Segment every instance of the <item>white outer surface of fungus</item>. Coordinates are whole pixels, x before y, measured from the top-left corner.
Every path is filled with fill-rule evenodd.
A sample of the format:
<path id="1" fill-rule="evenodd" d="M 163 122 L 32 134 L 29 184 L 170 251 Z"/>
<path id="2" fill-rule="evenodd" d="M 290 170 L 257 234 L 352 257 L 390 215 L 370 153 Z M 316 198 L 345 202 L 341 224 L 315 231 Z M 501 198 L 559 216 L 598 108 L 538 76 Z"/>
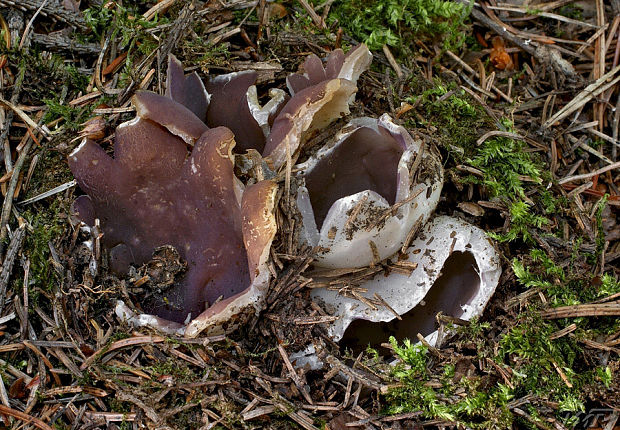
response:
<path id="1" fill-rule="evenodd" d="M 480 315 L 495 290 L 501 274 L 500 258 L 491 241 L 483 230 L 457 218 L 445 216 L 438 216 L 424 226 L 407 251 L 408 261 L 418 265 L 410 276 L 392 271 L 386 278 L 382 273 L 359 287 L 368 290 L 364 295 L 371 298 L 376 292 L 400 315 L 405 314 L 421 302 L 439 277 L 445 262 L 453 252 L 468 252 L 472 254 L 478 267 L 480 282 L 478 290 L 469 302 L 463 306 L 463 314 L 458 317 L 467 320 Z M 337 342 L 342 338 L 347 328 L 354 320 L 361 319 L 377 322 L 387 322 L 393 320 L 396 316 L 384 306 L 373 310 L 358 300 L 341 296 L 337 292 L 321 288 L 312 291 L 313 298 L 322 300 L 335 309 L 334 315 L 340 317 L 329 326 L 328 332 L 332 339 Z M 436 341 L 437 335 L 436 330 L 425 338 L 432 344 Z M 421 252 L 414 253 L 415 249 Z"/>
<path id="2" fill-rule="evenodd" d="M 318 246 L 326 250 L 318 254 L 315 264 L 322 267 L 335 268 L 364 267 L 374 263 L 376 259 L 371 248 L 370 241 L 374 243 L 378 252 L 379 260 L 387 258 L 395 253 L 401 248 L 414 225 L 423 225 L 428 219 L 438 203 L 443 183 L 443 168 L 439 159 L 428 148 L 423 149 L 422 160 L 419 167 L 435 171 L 436 175 L 428 176 L 422 183 L 410 182 L 410 168 L 422 146 L 421 142 L 414 140 L 403 127 L 395 124 L 387 113 L 378 118 L 358 118 L 353 120 L 342 129 L 337 136 L 334 144 L 325 146 L 306 162 L 298 166 L 300 176 L 311 171 L 321 159 L 329 156 L 335 148 L 361 127 L 368 127 L 377 131 L 381 127 L 388 131 L 405 149 L 398 164 L 396 203 L 415 197 L 400 207 L 396 212 L 371 229 L 362 228 L 351 229 L 352 224 L 372 226 L 374 219 L 368 219 L 369 214 L 383 213 L 392 207 L 385 198 L 373 191 L 368 190 L 340 198 L 331 206 L 319 232 L 316 223 L 307 187 L 300 187 L 297 197 L 297 203 L 303 222 L 301 240 L 312 246 Z M 349 220 L 351 213 L 357 205 L 361 206 L 354 223 Z"/>

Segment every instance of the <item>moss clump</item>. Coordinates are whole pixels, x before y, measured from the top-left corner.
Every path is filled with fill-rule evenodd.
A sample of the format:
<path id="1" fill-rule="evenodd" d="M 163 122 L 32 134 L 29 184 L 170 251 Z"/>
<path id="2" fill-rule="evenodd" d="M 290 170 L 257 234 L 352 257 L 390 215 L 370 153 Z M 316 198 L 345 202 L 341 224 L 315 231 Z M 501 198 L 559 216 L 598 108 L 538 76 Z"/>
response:
<path id="1" fill-rule="evenodd" d="M 507 206 L 511 222 L 508 231 L 499 234 L 495 233 L 490 235 L 501 243 L 520 239 L 526 242 L 534 242 L 530 229 L 534 228 L 540 229 L 549 223 L 548 217 L 539 213 L 548 214 L 554 212 L 559 204 L 552 195 L 542 188 L 544 173 L 543 163 L 530 152 L 526 151 L 526 144 L 521 140 L 508 137 L 496 137 L 485 140 L 475 151 L 472 157 L 467 160 L 472 167 L 479 169 L 482 173 L 482 177 L 472 176 L 468 177 L 467 181 L 481 185 L 490 198 L 500 198 Z M 526 198 L 526 182 L 536 190 L 535 198 L 540 200 L 540 204 L 536 205 L 531 198 Z M 512 123 L 506 119 L 502 120 L 505 131 L 513 132 Z M 535 205 L 540 207 L 535 210 Z"/>
<path id="2" fill-rule="evenodd" d="M 78 106 L 75 107 L 62 103 L 62 96 L 57 95 L 53 98 L 47 98 L 43 100 L 48 108 L 44 118 L 45 122 L 50 122 L 57 119 L 62 118 L 66 132 L 76 132 L 80 129 L 82 124 L 88 120 L 94 108 L 94 105 Z"/>
<path id="3" fill-rule="evenodd" d="M 539 249 L 533 249 L 524 261 L 514 258 L 512 264 L 512 268 L 519 282 L 529 288 L 538 288 L 543 292 L 552 306 L 565 306 L 581 304 L 590 302 L 620 293 L 620 283 L 617 278 L 610 273 L 605 273 L 600 276 L 596 276 L 573 269 L 573 264 L 568 265 L 568 269 L 560 267 L 543 251 Z M 598 326 L 611 334 L 616 327 L 620 327 L 620 321 L 616 318 L 598 318 Z M 570 319 L 584 328 L 588 320 L 582 318 Z"/>
<path id="4" fill-rule="evenodd" d="M 140 45 L 147 43 L 147 46 L 138 46 L 141 52 L 148 53 L 157 46 L 157 42 L 151 36 L 147 34 L 145 30 L 170 22 L 167 18 L 155 16 L 152 20 L 144 20 L 139 8 L 146 8 L 147 2 L 135 2 L 138 4 L 128 5 L 114 4 L 110 7 L 94 7 L 86 9 L 83 13 L 86 23 L 91 30 L 91 34 L 94 41 L 99 41 L 107 35 L 109 35 L 113 38 L 120 38 L 122 47 L 134 47 L 136 39 L 140 41 Z"/>
<path id="5" fill-rule="evenodd" d="M 421 345 L 414 345 L 406 339 L 400 347 L 392 336 L 390 341 L 395 354 L 400 360 L 390 373 L 400 383 L 389 391 L 385 397 L 387 402 L 386 413 L 391 414 L 422 411 L 425 419 L 439 419 L 468 428 L 486 429 L 491 428 L 509 428 L 512 422 L 512 415 L 508 408 L 508 403 L 513 397 L 510 388 L 503 384 L 498 383 L 491 387 L 485 387 L 481 378 L 462 378 L 455 383 L 454 364 L 444 364 L 441 388 L 435 388 L 438 384 L 428 384 L 431 379 L 428 369 L 429 359 L 426 348 Z M 439 373 L 435 368 L 434 373 Z M 461 393 L 456 395 L 457 390 Z"/>
<path id="6" fill-rule="evenodd" d="M 385 44 L 397 49 L 405 57 L 411 53 L 416 38 L 428 41 L 442 41 L 444 47 L 452 49 L 459 47 L 463 42 L 464 35 L 459 30 L 471 10 L 459 3 L 442 0 L 347 0 L 333 4 L 331 9 L 330 18 L 332 24 L 336 23 L 346 29 L 348 33 L 357 39 L 363 41 L 373 50 L 378 50 Z"/>
<path id="7" fill-rule="evenodd" d="M 171 358 L 170 359 L 156 363 L 149 368 L 152 373 L 158 376 L 172 376 L 177 382 L 184 383 L 190 382 L 197 379 L 196 374 L 183 362 L 177 359 Z"/>
<path id="8" fill-rule="evenodd" d="M 423 113 L 415 119 L 410 118 L 407 125 L 412 128 L 420 127 L 436 129 L 434 135 L 442 147 L 457 161 L 461 162 L 465 154 L 472 151 L 480 130 L 491 126 L 491 122 L 482 109 L 463 90 L 458 88 L 455 83 L 449 82 L 436 78 L 432 81 L 427 80 L 419 76 L 415 76 L 409 83 L 412 92 L 416 94 L 405 99 L 407 103 L 417 107 Z"/>
<path id="9" fill-rule="evenodd" d="M 112 3 L 110 7 L 94 7 L 84 10 L 84 16 L 87 24 L 90 28 L 93 40 L 98 41 L 107 36 L 114 40 L 118 40 L 120 49 L 127 54 L 120 78 L 119 86 L 124 86 L 133 80 L 138 80 L 138 77 L 133 77 L 135 55 L 148 55 L 156 49 L 159 43 L 157 39 L 151 34 L 147 30 L 169 22 L 168 18 L 161 18 L 157 15 L 150 20 L 144 20 L 141 10 L 145 10 L 147 2 L 140 2 L 127 6 L 116 3 Z"/>
<path id="10" fill-rule="evenodd" d="M 26 236 L 23 248 L 25 253 L 30 260 L 30 275 L 29 279 L 31 291 L 37 288 L 47 291 L 52 291 L 54 287 L 59 285 L 60 279 L 59 275 L 54 268 L 51 259 L 51 254 L 50 245 L 58 244 L 59 239 L 64 236 L 67 224 L 63 221 L 64 217 L 58 215 L 64 211 L 59 200 L 55 200 L 47 210 L 37 211 L 33 209 L 26 211 L 23 215 L 33 229 Z M 37 294 L 33 292 L 31 296 L 31 300 L 36 300 Z"/>

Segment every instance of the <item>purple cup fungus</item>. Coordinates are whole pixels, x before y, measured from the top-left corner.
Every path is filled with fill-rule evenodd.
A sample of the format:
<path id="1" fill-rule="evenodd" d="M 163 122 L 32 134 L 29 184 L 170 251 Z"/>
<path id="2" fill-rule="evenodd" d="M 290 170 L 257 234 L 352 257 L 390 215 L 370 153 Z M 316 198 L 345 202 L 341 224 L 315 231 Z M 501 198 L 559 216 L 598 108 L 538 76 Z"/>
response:
<path id="1" fill-rule="evenodd" d="M 325 127 L 342 116 L 349 113 L 349 105 L 353 100 L 357 90 L 356 83 L 361 73 L 367 69 L 373 57 L 366 45 L 362 44 L 351 50 L 345 57 L 341 50 L 335 50 L 328 56 L 325 68 L 317 55 L 310 55 L 304 64 L 306 75 L 294 74 L 287 77 L 287 85 L 292 96 L 275 118 L 263 151 L 266 161 L 273 169 L 278 170 L 294 157 L 305 141 L 312 133 Z"/>
<path id="2" fill-rule="evenodd" d="M 445 216 L 437 216 L 427 223 L 420 231 L 404 255 L 411 268 L 415 267 L 409 275 L 393 271 L 386 274 L 381 273 L 358 287 L 367 290 L 363 295 L 371 298 L 378 295 L 388 306 L 378 304 L 373 309 L 355 298 L 340 295 L 338 291 L 321 288 L 313 290 L 312 295 L 314 299 L 325 304 L 328 311 L 339 318 L 328 325 L 328 335 L 342 347 L 359 352 L 370 346 L 379 350 L 381 343 L 387 343 L 389 336 L 394 336 L 399 342 L 406 338 L 416 341 L 418 333 L 422 334 L 431 345 L 436 345 L 440 336 L 435 318 L 438 313 L 467 320 L 480 315 L 495 290 L 501 274 L 500 258 L 491 241 L 483 230 L 457 218 Z M 307 364 L 314 369 L 322 366 L 321 353 L 312 345 L 304 351 L 293 356 L 299 366 Z M 403 256 L 394 256 L 393 260 L 403 261 Z"/>
<path id="3" fill-rule="evenodd" d="M 170 287 L 163 296 L 151 294 L 140 304 L 145 313 L 135 312 L 121 302 L 117 305 L 117 314 L 135 324 L 152 326 L 164 331 L 194 336 L 203 330 L 211 333 L 233 330 L 247 309 L 259 311 L 269 276 L 266 266 L 270 246 L 276 230 L 273 211 L 277 186 L 268 180 L 246 187 L 233 174 L 234 160 L 233 149 L 263 151 L 272 167 L 278 169 L 286 162 L 288 154 L 297 150 L 305 135 L 330 123 L 348 111 L 348 102 L 356 90 L 354 80 L 368 66 L 370 54 L 363 44 L 347 57 L 335 53 L 342 61 L 328 66 L 347 78 L 318 78 L 289 98 L 283 90 L 271 89 L 269 101 L 261 108 L 255 86 L 257 75 L 254 71 L 232 73 L 212 78 L 204 85 L 196 73 L 185 74 L 181 63 L 173 56 L 169 57 L 166 96 L 140 90 L 132 99 L 138 117 L 117 127 L 113 159 L 94 142 L 87 139 L 69 155 L 69 164 L 80 186 L 87 193 L 74 201 L 74 214 L 86 225 L 93 226 L 98 218 L 103 234 L 102 244 L 110 250 L 111 269 L 120 274 L 125 273 L 131 264 L 140 265 L 148 261 L 159 246 L 172 245 L 187 263 L 187 272 L 180 282 Z M 188 158 L 187 146 L 194 148 Z"/>
<path id="4" fill-rule="evenodd" d="M 209 78 L 205 86 L 196 72 L 185 75 L 181 62 L 170 54 L 168 64 L 166 96 L 192 111 L 198 119 L 209 127 L 225 126 L 233 132 L 236 141 L 235 152 L 242 153 L 249 149 L 253 149 L 262 152 L 264 148 L 266 138 L 269 133 L 270 125 L 279 111 L 289 99 L 285 92 L 279 89 L 271 89 L 269 93 L 270 99 L 264 106 L 260 106 L 258 99 L 256 87 L 257 73 L 251 70 L 238 72 L 234 72 Z"/>
<path id="5" fill-rule="evenodd" d="M 298 174 L 305 182 L 305 186 L 300 187 L 297 196 L 297 204 L 303 219 L 302 240 L 312 246 L 319 246 L 320 250 L 315 265 L 333 268 L 364 267 L 389 257 L 401 248 L 412 229 L 419 228 L 427 221 L 438 202 L 443 182 L 443 169 L 439 158 L 411 136 L 404 128 L 395 124 L 388 115 L 384 113 L 379 119 L 361 118 L 354 119 L 338 133 L 334 142 L 325 146 L 306 162 L 297 166 Z"/>
<path id="6" fill-rule="evenodd" d="M 130 264 L 140 265 L 148 261 L 157 247 L 172 245 L 187 263 L 187 271 L 183 279 L 160 296 L 153 295 L 144 299 L 141 306 L 145 314 L 136 314 L 120 302 L 116 313 L 137 325 L 149 325 L 166 332 L 195 336 L 203 330 L 212 333 L 232 330 L 246 311 L 259 311 L 269 277 L 266 262 L 276 229 L 273 211 L 277 187 L 273 182 L 263 181 L 245 188 L 233 173 L 235 136 L 225 127 L 209 128 L 189 109 L 169 98 L 141 91 L 132 100 L 138 115 L 135 119 L 120 125 L 116 131 L 113 158 L 94 142 L 87 139 L 69 155 L 69 165 L 85 195 L 77 198 L 74 204 L 74 214 L 85 223 L 92 225 L 96 217 L 100 220 L 103 233 L 103 245 L 110 250 L 111 268 L 118 273 L 126 272 Z M 188 157 L 187 144 L 194 146 Z"/>
<path id="7" fill-rule="evenodd" d="M 318 84 L 324 81 L 338 78 L 347 80 L 356 83 L 359 77 L 370 65 L 372 61 L 372 55 L 365 44 L 361 44 L 352 49 L 345 55 L 341 49 L 337 49 L 331 52 L 327 57 L 325 67 L 317 55 L 312 54 L 307 57 L 304 63 L 304 74 L 297 73 L 287 76 L 287 87 L 292 96 L 304 89 Z"/>
<path id="8" fill-rule="evenodd" d="M 289 76 L 287 82 L 292 98 L 281 89 L 269 90 L 269 100 L 264 106 L 260 106 L 256 87 L 257 73 L 251 70 L 231 73 L 209 78 L 204 86 L 196 73 L 184 75 L 181 63 L 173 56 L 169 56 L 167 91 L 168 97 L 184 106 L 209 127 L 224 126 L 229 128 L 235 136 L 237 153 L 253 149 L 264 155 L 268 164 L 275 170 L 279 170 L 296 152 L 308 136 L 349 112 L 349 106 L 357 90 L 356 82 L 360 75 L 370 64 L 372 56 L 367 47 L 362 44 L 353 49 L 346 55 L 339 49 L 332 52 L 328 57 L 324 69 L 320 59 L 315 55 L 310 55 L 304 64 L 309 77 L 297 74 Z"/>

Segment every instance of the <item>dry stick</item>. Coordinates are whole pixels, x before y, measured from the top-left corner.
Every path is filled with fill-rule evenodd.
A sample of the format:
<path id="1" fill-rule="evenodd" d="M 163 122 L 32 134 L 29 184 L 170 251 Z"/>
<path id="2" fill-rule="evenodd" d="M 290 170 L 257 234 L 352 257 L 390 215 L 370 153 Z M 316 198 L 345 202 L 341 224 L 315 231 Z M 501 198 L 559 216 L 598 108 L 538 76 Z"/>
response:
<path id="1" fill-rule="evenodd" d="M 620 120 L 620 95 L 619 93 L 617 100 L 612 125 L 612 137 L 616 143 L 618 141 L 618 136 Z M 611 160 L 616 161 L 617 157 L 617 146 L 612 144 Z M 620 45 L 620 40 L 619 43 Z"/>
<path id="2" fill-rule="evenodd" d="M 305 0 L 299 0 L 299 2 L 302 6 L 307 12 L 310 16 L 316 26 L 322 29 L 326 29 L 326 25 L 325 23 L 321 18 L 315 11 L 311 5 Z"/>
<path id="3" fill-rule="evenodd" d="M 605 74 L 605 54 L 606 56 L 605 47 L 605 34 L 603 31 L 597 39 L 595 45 L 595 54 L 593 64 L 593 75 L 594 79 L 598 79 Z M 596 101 L 593 106 L 593 119 L 599 121 L 599 128 L 601 132 L 603 129 L 603 121 L 605 106 L 601 101 Z M 604 7 L 601 0 L 595 0 L 596 4 L 597 18 L 597 24 L 602 27 L 605 23 L 605 18 Z"/>
<path id="4" fill-rule="evenodd" d="M 620 118 L 620 96 L 619 94 L 617 101 L 612 122 L 612 137 L 616 143 L 617 142 L 618 136 L 618 129 Z M 620 60 L 620 27 L 617 31 L 616 40 L 616 47 L 613 62 L 612 64 L 617 65 Z M 611 156 L 612 160 L 616 161 L 617 157 L 617 149 L 615 145 L 612 148 Z"/>
<path id="5" fill-rule="evenodd" d="M 601 34 L 605 32 L 608 27 L 608 24 L 605 24 L 605 25 L 597 30 L 591 37 L 586 40 L 586 42 L 577 49 L 576 52 L 580 54 L 594 42 Z"/>
<path id="6" fill-rule="evenodd" d="M 598 52 L 599 59 L 598 70 L 595 75 L 601 76 L 605 74 L 605 45 L 606 47 L 605 38 L 605 33 L 603 32 L 597 40 L 599 49 Z M 597 25 L 602 28 L 605 24 L 605 13 L 604 9 L 603 0 L 596 0 L 597 18 Z"/>
<path id="7" fill-rule="evenodd" d="M 403 75 L 403 74 L 402 70 L 389 48 L 385 43 L 382 48 L 385 55 L 392 68 L 393 68 L 398 78 L 398 79 L 402 79 Z"/>
<path id="8" fill-rule="evenodd" d="M 158 426 L 163 425 L 164 421 L 155 410 L 155 409 L 147 405 L 141 400 L 129 393 L 125 392 L 121 390 L 116 390 L 116 396 L 119 400 L 131 403 L 141 409 L 145 414 L 152 422 Z"/>
<path id="9" fill-rule="evenodd" d="M 7 235 L 7 225 L 10 217 L 14 194 L 17 186 L 21 170 L 24 164 L 26 158 L 32 146 L 33 141 L 29 136 L 27 142 L 22 149 L 14 166 L 13 171 L 2 208 L 0 219 L 0 254 L 2 250 L 2 243 Z"/>
<path id="10" fill-rule="evenodd" d="M 286 352 L 280 343 L 276 346 L 278 350 L 291 378 L 304 398 L 310 405 L 314 404 L 309 394 L 305 389 L 305 385 L 295 370 Z"/>
<path id="11" fill-rule="evenodd" d="M 498 34 L 503 38 L 510 41 L 529 54 L 538 58 L 535 47 L 525 42 L 518 37 L 509 32 L 505 27 L 496 22 L 480 11 L 474 8 L 471 12 L 471 15 L 477 20 L 485 26 L 496 32 Z M 459 0 L 460 3 L 468 5 L 470 2 L 467 0 Z"/>
<path id="12" fill-rule="evenodd" d="M 66 36 L 58 32 L 57 33 L 43 34 L 35 33 L 31 34 L 31 41 L 36 44 L 43 46 L 47 51 L 57 52 L 61 51 L 79 55 L 98 55 L 101 49 L 100 46 L 94 43 L 81 43 Z"/>
<path id="13" fill-rule="evenodd" d="M 592 128 L 588 128 L 587 131 L 592 134 L 606 141 L 611 143 L 615 146 L 620 146 L 620 142 L 619 144 L 616 139 L 614 139 L 611 137 Z"/>
<path id="14" fill-rule="evenodd" d="M 541 128 L 547 128 L 556 122 L 565 118 L 582 107 L 592 99 L 612 87 L 618 82 L 620 81 L 620 76 L 613 78 L 620 71 L 620 66 L 618 66 L 598 79 L 593 83 L 589 85 L 570 102 L 543 124 Z M 611 82 L 606 83 L 608 80 L 614 78 Z"/>
<path id="15" fill-rule="evenodd" d="M 56 194 L 64 191 L 77 185 L 77 182 L 74 178 L 74 180 L 67 182 L 56 187 L 31 198 L 18 202 L 16 203 L 19 205 L 27 205 L 46 198 Z"/>
<path id="16" fill-rule="evenodd" d="M 343 230 L 347 232 L 350 226 L 357 217 L 359 214 L 361 210 L 363 205 L 365 204 L 368 199 L 369 194 L 365 194 L 361 200 L 355 205 L 350 215 L 346 221 Z"/>
<path id="17" fill-rule="evenodd" d="M 85 20 L 78 14 L 67 10 L 60 6 L 57 6 L 53 3 L 48 5 L 44 5 L 40 13 L 45 16 L 51 16 L 54 18 L 67 23 L 81 30 L 88 30 Z M 42 4 L 47 3 L 40 0 L 0 0 L 0 6 L 3 7 L 15 8 L 24 11 L 30 10 L 35 11 L 40 8 Z"/>
<path id="18" fill-rule="evenodd" d="M 8 407 L 0 404 L 0 414 L 8 415 L 18 419 L 22 421 L 27 424 L 30 424 L 42 430 L 54 430 L 50 426 L 45 423 L 37 418 L 31 416 L 22 412 Z"/>
<path id="19" fill-rule="evenodd" d="M 135 336 L 114 342 L 108 347 L 103 347 L 95 352 L 84 361 L 80 367 L 80 370 L 86 370 L 89 366 L 103 355 L 124 347 L 146 344 L 163 343 L 165 339 L 159 336 Z"/>
<path id="20" fill-rule="evenodd" d="M 46 129 L 42 128 L 40 124 L 35 123 L 23 110 L 16 105 L 0 97 L 0 102 L 8 107 L 12 110 L 29 126 L 34 130 L 39 132 L 49 140 L 49 133 Z"/>
<path id="21" fill-rule="evenodd" d="M 40 14 L 43 8 L 45 7 L 49 0 L 44 0 L 36 11 L 28 22 L 24 31 L 18 48 L 19 48 L 20 52 L 26 44 L 27 45 L 29 38 L 30 31 L 34 22 L 39 14 Z"/>
<path id="22" fill-rule="evenodd" d="M 491 131 L 485 134 L 476 141 L 476 145 L 478 146 L 488 139 L 488 138 L 496 136 L 510 138 L 518 140 L 525 140 L 525 138 L 518 134 L 517 133 L 501 131 Z"/>
<path id="23" fill-rule="evenodd" d="M 3 405 L 10 407 L 10 405 L 7 391 L 4 382 L 2 378 L 0 378 L 0 401 L 1 399 Z"/>
<path id="24" fill-rule="evenodd" d="M 165 12 L 165 10 L 171 7 L 177 0 L 163 0 L 152 7 L 143 14 L 143 18 L 148 21 L 152 19 L 156 14 Z"/>
<path id="25" fill-rule="evenodd" d="M 620 16 L 616 16 L 613 21 L 607 39 L 606 37 L 605 52 L 607 53 L 610 47 L 616 33 L 620 24 Z M 607 24 L 604 26 L 606 27 L 609 25 Z"/>
<path id="26" fill-rule="evenodd" d="M 620 316 L 620 303 L 612 303 L 610 304 L 588 304 L 569 306 L 565 306 L 547 310 L 541 313 L 541 316 L 546 319 L 552 319 L 576 317 L 601 316 Z"/>
<path id="27" fill-rule="evenodd" d="M 9 172 L 13 167 L 11 157 L 11 150 L 8 138 L 9 129 L 14 116 L 14 110 L 9 110 L 6 115 L 6 119 L 0 137 L 0 142 L 2 142 L 4 150 L 4 160 L 6 171 Z M 19 67 L 19 72 L 16 79 L 10 101 L 13 105 L 18 102 L 25 74 L 25 65 L 24 60 L 22 60 Z"/>
<path id="28" fill-rule="evenodd" d="M 595 171 L 584 174 L 567 177 L 562 179 L 557 183 L 560 185 L 577 180 L 588 179 L 594 176 L 599 175 L 608 171 L 615 169 L 620 168 L 620 162 L 616 162 L 612 164 L 604 167 Z"/>
<path id="29" fill-rule="evenodd" d="M 154 59 L 159 58 L 158 62 L 168 57 L 180 40 L 185 30 L 193 21 L 194 14 L 196 9 L 192 2 L 187 2 L 187 4 L 182 8 L 174 22 L 173 22 L 167 35 L 158 48 L 149 53 L 143 61 L 135 68 L 136 72 L 135 75 L 139 79 L 133 79 L 127 87 L 121 91 L 118 101 L 118 105 L 124 105 L 133 94 L 142 79 L 148 72 Z M 158 64 L 159 69 L 162 64 Z"/>
<path id="30" fill-rule="evenodd" d="M 103 83 L 101 79 L 102 73 L 102 66 L 110 41 L 111 37 L 108 35 L 104 40 L 103 45 L 100 50 L 99 56 L 95 65 L 94 76 L 94 83 L 98 90 L 102 93 L 106 95 L 114 95 L 119 93 L 119 91 L 109 90 L 105 88 Z"/>
<path id="31" fill-rule="evenodd" d="M 0 274 L 0 314 L 4 307 L 6 296 L 6 290 L 15 259 L 21 247 L 21 245 L 25 236 L 25 223 L 15 231 L 15 232 L 7 250 L 7 254 L 4 260 Z"/>
<path id="32" fill-rule="evenodd" d="M 570 333 L 571 333 L 577 329 L 577 325 L 574 323 L 571 324 L 549 335 L 549 340 L 554 340 L 562 337 Z"/>
<path id="33" fill-rule="evenodd" d="M 544 12 L 540 12 L 535 15 L 553 19 L 571 24 L 592 28 L 598 28 L 598 26 L 590 23 L 573 19 L 560 15 L 552 13 Z M 491 10 L 495 10 L 511 12 L 519 13 L 528 15 L 532 14 L 525 8 L 521 7 L 491 6 L 487 6 Z"/>
<path id="34" fill-rule="evenodd" d="M 370 231 L 377 226 L 383 221 L 391 216 L 395 216 L 396 212 L 403 206 L 407 204 L 415 199 L 422 193 L 423 189 L 419 189 L 413 194 L 401 201 L 396 203 L 389 208 L 384 210 L 382 214 L 377 218 L 376 218 L 374 222 L 368 225 L 365 230 Z"/>

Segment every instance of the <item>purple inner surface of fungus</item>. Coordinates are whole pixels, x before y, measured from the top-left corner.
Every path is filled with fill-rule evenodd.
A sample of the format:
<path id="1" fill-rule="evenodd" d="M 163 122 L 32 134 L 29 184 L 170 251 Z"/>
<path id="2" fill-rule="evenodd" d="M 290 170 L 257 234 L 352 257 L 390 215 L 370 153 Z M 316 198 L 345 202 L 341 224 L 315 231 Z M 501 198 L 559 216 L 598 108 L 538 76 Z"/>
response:
<path id="1" fill-rule="evenodd" d="M 168 60 L 168 64 L 166 88 L 166 96 L 183 105 L 193 112 L 201 121 L 205 122 L 207 111 L 209 104 L 209 98 L 204 85 L 196 72 L 185 75 L 182 64 L 177 58 L 170 54 Z"/>
<path id="2" fill-rule="evenodd" d="M 69 156 L 69 164 L 80 186 L 89 195 L 77 199 L 74 208 L 83 221 L 91 224 L 95 215 L 100 219 L 103 232 L 103 244 L 110 249 L 111 261 L 117 271 L 126 271 L 129 264 L 141 265 L 150 259 L 155 248 L 164 245 L 173 245 L 187 263 L 187 271 L 183 279 L 164 293 L 164 297 L 152 296 L 142 303 L 143 310 L 172 321 L 184 322 L 190 312 L 193 319 L 220 298 L 228 298 L 245 290 L 250 284 L 247 256 L 241 232 L 241 210 L 235 194 L 232 152 L 235 140 L 229 129 L 220 127 L 205 131 L 196 142 L 189 158 L 184 142 L 153 121 L 138 119 L 117 128 L 113 159 L 95 142 L 86 141 Z"/>
<path id="3" fill-rule="evenodd" d="M 152 121 L 163 126 L 174 135 L 180 137 L 188 144 L 193 145 L 198 138 L 208 129 L 207 125 L 195 115 L 192 111 L 182 104 L 175 101 L 168 97 L 159 95 L 149 91 L 138 91 L 132 98 L 132 102 L 136 110 L 138 117 Z"/>
<path id="4" fill-rule="evenodd" d="M 226 126 L 234 133 L 237 144 L 235 148 L 236 152 L 244 152 L 249 149 L 254 149 L 262 153 L 265 145 L 265 137 L 261 128 L 251 113 L 248 105 L 247 94 L 249 88 L 256 83 L 257 75 L 256 71 L 243 71 L 215 77 L 209 80 L 206 85 L 207 91 L 212 95 L 207 115 L 207 123 L 209 127 L 220 126 Z"/>
<path id="5" fill-rule="evenodd" d="M 388 322 L 375 322 L 359 319 L 352 322 L 346 330 L 344 335 L 339 344 L 342 350 L 349 349 L 356 354 L 366 349 L 369 345 L 387 355 L 392 353 L 379 345 L 388 342 L 389 337 L 393 336 L 400 342 L 405 339 L 416 340 L 418 332 L 426 337 L 438 328 L 434 317 L 440 312 L 447 316 L 460 317 L 464 314 L 462 307 L 470 302 L 474 298 L 480 287 L 480 280 L 478 267 L 474 258 L 470 252 L 454 252 L 446 260 L 442 269 L 442 273 L 426 295 L 421 303 L 401 316 L 402 320 L 395 319 Z"/>
<path id="6" fill-rule="evenodd" d="M 332 152 L 318 161 L 316 165 L 308 172 L 304 176 L 312 205 L 317 226 L 320 229 L 332 205 L 340 198 L 366 190 L 375 191 L 386 199 L 391 206 L 395 203 L 397 188 L 397 172 L 399 162 L 404 150 L 388 131 L 380 127 L 379 132 L 367 127 L 361 127 L 355 131 L 342 142 L 335 147 Z"/>
<path id="7" fill-rule="evenodd" d="M 256 83 L 257 75 L 256 71 L 246 71 L 230 73 L 209 79 L 205 87 L 196 72 L 185 75 L 182 64 L 171 54 L 168 63 L 168 74 L 166 96 L 190 110 L 201 121 L 210 127 L 224 126 L 229 128 L 235 136 L 236 143 L 235 152 L 240 153 L 253 148 L 261 153 L 265 145 L 265 136 L 260 126 L 250 111 L 247 98 L 248 89 Z"/>
<path id="8" fill-rule="evenodd" d="M 306 88 L 317 84 L 325 80 L 337 78 L 342 68 L 346 57 L 341 49 L 336 49 L 329 54 L 326 61 L 325 68 L 319 57 L 314 54 L 309 55 L 305 60 L 303 68 L 307 76 L 300 74 L 292 74 L 287 77 L 287 84 L 292 93 L 296 93 Z"/>

